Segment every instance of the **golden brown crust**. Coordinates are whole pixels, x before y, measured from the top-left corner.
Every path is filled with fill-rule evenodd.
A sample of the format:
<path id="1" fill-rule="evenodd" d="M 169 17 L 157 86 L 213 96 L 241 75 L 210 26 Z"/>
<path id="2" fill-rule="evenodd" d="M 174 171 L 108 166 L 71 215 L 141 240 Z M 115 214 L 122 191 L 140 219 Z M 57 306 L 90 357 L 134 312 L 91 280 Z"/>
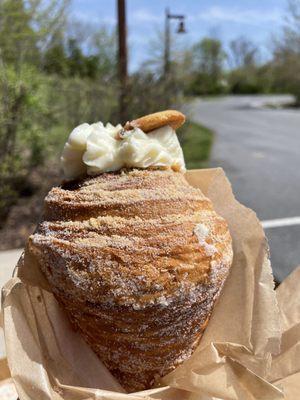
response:
<path id="1" fill-rule="evenodd" d="M 135 128 L 140 128 L 144 132 L 149 132 L 164 126 L 168 125 L 175 130 L 179 128 L 185 121 L 185 116 L 181 112 L 174 110 L 167 110 L 147 115 L 132 121 L 126 123 L 124 129 L 129 130 Z"/>
<path id="2" fill-rule="evenodd" d="M 215 213 L 209 200 L 197 189 L 191 187 L 181 173 L 158 170 L 132 170 L 119 173 L 108 173 L 63 187 L 52 189 L 46 199 L 45 216 L 36 233 L 31 237 L 26 251 L 36 259 L 47 278 L 57 299 L 67 312 L 72 323 L 126 390 L 133 391 L 149 388 L 162 376 L 169 372 L 191 355 L 201 337 L 229 270 L 232 259 L 231 238 L 225 221 Z"/>

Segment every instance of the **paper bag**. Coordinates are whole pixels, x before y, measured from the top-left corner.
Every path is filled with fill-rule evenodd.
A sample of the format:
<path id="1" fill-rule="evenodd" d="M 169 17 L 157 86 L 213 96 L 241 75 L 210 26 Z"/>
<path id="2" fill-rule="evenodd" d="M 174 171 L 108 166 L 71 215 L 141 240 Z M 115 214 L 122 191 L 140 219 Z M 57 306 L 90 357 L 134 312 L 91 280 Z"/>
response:
<path id="1" fill-rule="evenodd" d="M 283 388 L 285 394 L 285 398 L 289 400 L 295 400 L 300 398 L 300 266 L 278 287 L 276 291 L 278 302 L 280 309 L 283 329 L 283 333 L 281 343 L 281 352 L 273 358 L 271 369 L 269 372 L 268 379 L 278 386 Z"/>
<path id="2" fill-rule="evenodd" d="M 286 307 L 278 308 L 268 256 L 268 248 L 263 230 L 254 212 L 241 205 L 235 200 L 228 182 L 222 169 L 188 171 L 187 178 L 192 185 L 201 189 L 205 195 L 211 199 L 217 212 L 227 220 L 233 240 L 234 258 L 231 271 L 201 342 L 192 357 L 163 379 L 159 388 L 126 395 L 121 387 L 78 334 L 73 331 L 64 313 L 52 295 L 44 278 L 32 260 L 20 261 L 14 278 L 7 283 L 3 290 L 2 301 L 8 362 L 21 400 L 82 400 L 95 399 L 128 400 L 146 399 L 175 400 L 246 399 L 275 400 L 284 398 L 283 388 L 290 386 L 287 380 L 299 373 L 299 365 L 293 363 L 287 369 L 281 365 L 285 363 L 280 357 L 281 319 Z M 300 329 L 291 316 L 287 316 L 282 329 Z M 296 340 L 292 346 L 299 351 L 299 344 Z M 293 352 L 288 344 L 284 353 Z"/>

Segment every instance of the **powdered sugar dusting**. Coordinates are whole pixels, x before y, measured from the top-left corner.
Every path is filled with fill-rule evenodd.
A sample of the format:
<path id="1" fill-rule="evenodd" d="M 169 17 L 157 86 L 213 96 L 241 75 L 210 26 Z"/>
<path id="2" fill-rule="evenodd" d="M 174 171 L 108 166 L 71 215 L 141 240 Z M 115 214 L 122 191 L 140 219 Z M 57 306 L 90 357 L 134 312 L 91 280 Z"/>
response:
<path id="1" fill-rule="evenodd" d="M 216 247 L 214 245 L 207 243 L 206 239 L 210 232 L 208 227 L 201 223 L 198 223 L 194 229 L 194 233 L 195 233 L 199 241 L 199 244 L 204 247 L 205 251 L 206 252 L 208 256 L 213 256 L 217 251 Z"/>

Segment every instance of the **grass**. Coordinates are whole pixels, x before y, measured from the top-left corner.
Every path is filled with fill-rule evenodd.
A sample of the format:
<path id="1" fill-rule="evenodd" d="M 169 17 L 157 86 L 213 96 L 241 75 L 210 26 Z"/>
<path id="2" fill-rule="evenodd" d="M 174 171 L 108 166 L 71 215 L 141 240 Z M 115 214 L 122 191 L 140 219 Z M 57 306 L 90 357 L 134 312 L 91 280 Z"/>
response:
<path id="1" fill-rule="evenodd" d="M 204 168 L 208 166 L 208 161 L 209 159 L 213 141 L 213 132 L 209 129 L 199 124 L 193 122 L 187 121 L 183 129 L 179 133 L 179 138 L 183 151 L 186 163 L 187 169 L 193 169 Z"/>

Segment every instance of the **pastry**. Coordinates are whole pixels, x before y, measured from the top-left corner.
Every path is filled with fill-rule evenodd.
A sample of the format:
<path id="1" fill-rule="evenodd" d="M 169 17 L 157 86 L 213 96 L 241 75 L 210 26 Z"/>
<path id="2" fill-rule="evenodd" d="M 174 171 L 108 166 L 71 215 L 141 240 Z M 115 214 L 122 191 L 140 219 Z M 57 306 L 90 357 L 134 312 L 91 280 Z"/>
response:
<path id="1" fill-rule="evenodd" d="M 35 233 L 29 239 L 26 252 L 37 261 L 59 303 L 65 310 L 71 322 L 128 393 L 146 389 L 158 384 L 160 378 L 189 358 L 197 346 L 208 322 L 215 303 L 219 296 L 232 262 L 231 237 L 225 220 L 214 211 L 212 204 L 201 192 L 188 184 L 184 176 L 184 160 L 175 132 L 166 122 L 167 118 L 154 130 L 147 134 L 137 127 L 125 132 L 121 126 L 104 125 L 100 123 L 91 125 L 85 124 L 70 136 L 62 157 L 66 176 L 79 179 L 68 181 L 50 191 L 45 200 L 44 216 Z"/>

